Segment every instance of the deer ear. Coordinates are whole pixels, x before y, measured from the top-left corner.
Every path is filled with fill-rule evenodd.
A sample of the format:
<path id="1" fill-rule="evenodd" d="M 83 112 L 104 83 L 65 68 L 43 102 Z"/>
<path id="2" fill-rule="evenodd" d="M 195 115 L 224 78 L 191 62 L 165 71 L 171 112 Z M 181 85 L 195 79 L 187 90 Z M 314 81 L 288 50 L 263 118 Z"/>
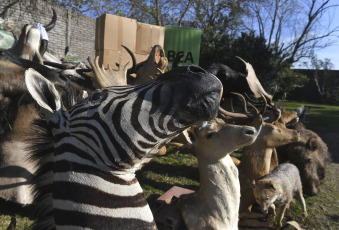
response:
<path id="1" fill-rule="evenodd" d="M 56 89 L 55 88 L 54 84 L 52 83 L 35 70 L 30 68 L 30 69 L 26 70 L 25 75 L 25 81 L 29 92 L 37 103 L 44 109 L 52 113 L 56 111 L 61 109 L 61 101 L 60 96 Z"/>
<path id="2" fill-rule="evenodd" d="M 268 181 L 265 186 L 265 188 L 273 190 L 277 190 L 276 189 L 273 182 L 272 181 Z"/>
<path id="3" fill-rule="evenodd" d="M 191 127 L 187 129 L 187 135 L 189 140 L 193 145 L 196 141 L 196 139 L 194 129 L 195 128 Z"/>
<path id="4" fill-rule="evenodd" d="M 312 150 L 313 150 L 317 149 L 318 145 L 318 144 L 315 137 L 311 137 L 307 143 L 307 147 Z"/>

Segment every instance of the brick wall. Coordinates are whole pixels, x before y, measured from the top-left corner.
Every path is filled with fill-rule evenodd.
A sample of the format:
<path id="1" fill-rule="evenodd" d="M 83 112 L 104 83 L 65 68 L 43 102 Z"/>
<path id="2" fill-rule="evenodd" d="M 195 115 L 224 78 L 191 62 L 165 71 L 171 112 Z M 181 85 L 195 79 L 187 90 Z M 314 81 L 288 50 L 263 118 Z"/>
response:
<path id="1" fill-rule="evenodd" d="M 52 20 L 52 13 L 51 6 L 55 9 L 58 17 L 56 25 L 52 30 L 48 32 L 49 40 L 49 49 L 55 52 L 59 57 L 63 57 L 65 49 L 68 45 L 72 54 L 80 56 L 85 60 L 86 60 L 88 56 L 95 58 L 95 51 L 94 47 L 95 43 L 95 19 L 93 18 L 78 14 L 70 11 L 64 8 L 49 4 L 48 1 L 40 0 L 0 0 L 0 20 L 3 19 L 6 21 L 12 21 L 21 26 L 25 24 L 32 24 L 41 23 L 42 25 L 46 25 Z"/>

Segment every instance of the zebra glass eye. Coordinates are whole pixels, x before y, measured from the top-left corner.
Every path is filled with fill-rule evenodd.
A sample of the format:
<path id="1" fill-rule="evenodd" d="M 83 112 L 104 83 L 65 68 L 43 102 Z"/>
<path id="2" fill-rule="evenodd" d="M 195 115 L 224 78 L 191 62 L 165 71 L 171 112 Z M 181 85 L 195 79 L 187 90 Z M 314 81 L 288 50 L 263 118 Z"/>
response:
<path id="1" fill-rule="evenodd" d="M 91 97 L 91 101 L 95 101 L 100 100 L 103 96 L 102 92 L 94 92 Z"/>

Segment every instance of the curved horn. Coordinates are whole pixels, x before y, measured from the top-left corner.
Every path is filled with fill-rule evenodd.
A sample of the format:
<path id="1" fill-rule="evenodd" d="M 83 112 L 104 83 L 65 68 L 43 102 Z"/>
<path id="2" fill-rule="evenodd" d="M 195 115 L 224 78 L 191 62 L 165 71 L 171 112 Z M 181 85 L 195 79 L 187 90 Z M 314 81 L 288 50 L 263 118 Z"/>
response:
<path id="1" fill-rule="evenodd" d="M 131 50 L 126 47 L 127 46 L 122 45 L 122 46 L 130 55 L 132 59 L 132 66 L 131 68 L 127 70 L 127 74 L 129 75 L 135 73 L 136 73 L 136 60 L 135 56 Z"/>
<path id="2" fill-rule="evenodd" d="M 235 57 L 237 58 L 245 64 L 247 68 L 247 64 L 249 64 L 244 60 L 238 56 Z"/>
<path id="3" fill-rule="evenodd" d="M 48 25 L 44 26 L 46 31 L 49 31 L 55 27 L 57 19 L 57 15 L 55 10 L 54 9 L 53 7 L 52 9 L 53 13 L 53 17 L 51 21 Z"/>
<path id="4" fill-rule="evenodd" d="M 243 104 L 244 108 L 244 112 L 247 113 L 248 113 L 247 107 L 246 100 L 242 94 L 234 92 L 231 92 L 231 94 L 233 94 L 239 97 Z"/>
<path id="5" fill-rule="evenodd" d="M 48 45 L 48 41 L 44 39 L 42 40 L 41 41 L 39 51 L 40 55 L 43 56 L 47 49 Z"/>
<path id="6" fill-rule="evenodd" d="M 271 96 L 272 94 L 272 99 L 273 99 L 275 94 L 276 94 L 278 86 L 276 85 L 274 89 L 272 91 Z"/>
<path id="7" fill-rule="evenodd" d="M 265 96 L 269 103 L 267 104 L 273 105 L 272 102 L 273 97 L 267 93 L 261 84 L 259 80 L 256 75 L 252 65 L 241 58 L 237 56 L 235 57 L 237 58 L 245 64 L 247 73 L 247 77 L 246 77 L 248 84 L 249 87 L 256 98 L 260 98 L 262 96 L 259 94 L 263 94 Z"/>

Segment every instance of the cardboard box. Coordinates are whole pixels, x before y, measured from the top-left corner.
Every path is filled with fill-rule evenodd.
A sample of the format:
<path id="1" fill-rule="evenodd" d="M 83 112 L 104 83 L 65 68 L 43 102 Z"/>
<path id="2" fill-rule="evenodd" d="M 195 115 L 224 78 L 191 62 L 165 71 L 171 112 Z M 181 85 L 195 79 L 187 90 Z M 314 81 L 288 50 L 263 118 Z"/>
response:
<path id="1" fill-rule="evenodd" d="M 104 65 L 105 69 L 109 63 L 113 69 L 117 69 L 119 68 L 116 66 L 116 62 L 117 63 L 121 65 L 125 65 L 129 61 L 128 68 L 132 68 L 132 60 L 130 56 L 127 52 L 123 51 L 111 50 L 103 49 L 105 50 L 96 50 L 96 56 L 99 56 L 99 66 Z M 143 54 L 135 54 L 136 62 L 139 63 L 147 59 L 149 55 Z"/>
<path id="2" fill-rule="evenodd" d="M 152 25 L 143 23 L 137 22 L 136 42 L 136 46 L 135 53 L 140 54 L 149 54 L 151 50 L 154 45 L 162 45 L 160 46 L 164 47 L 164 45 L 165 27 Z"/>
<path id="3" fill-rule="evenodd" d="M 132 52 L 135 52 L 136 40 L 137 24 L 137 20 L 108 14 L 105 14 L 96 19 L 96 31 L 95 46 L 95 50 L 111 50 L 122 51 L 125 49 L 121 45 L 128 47 Z"/>

